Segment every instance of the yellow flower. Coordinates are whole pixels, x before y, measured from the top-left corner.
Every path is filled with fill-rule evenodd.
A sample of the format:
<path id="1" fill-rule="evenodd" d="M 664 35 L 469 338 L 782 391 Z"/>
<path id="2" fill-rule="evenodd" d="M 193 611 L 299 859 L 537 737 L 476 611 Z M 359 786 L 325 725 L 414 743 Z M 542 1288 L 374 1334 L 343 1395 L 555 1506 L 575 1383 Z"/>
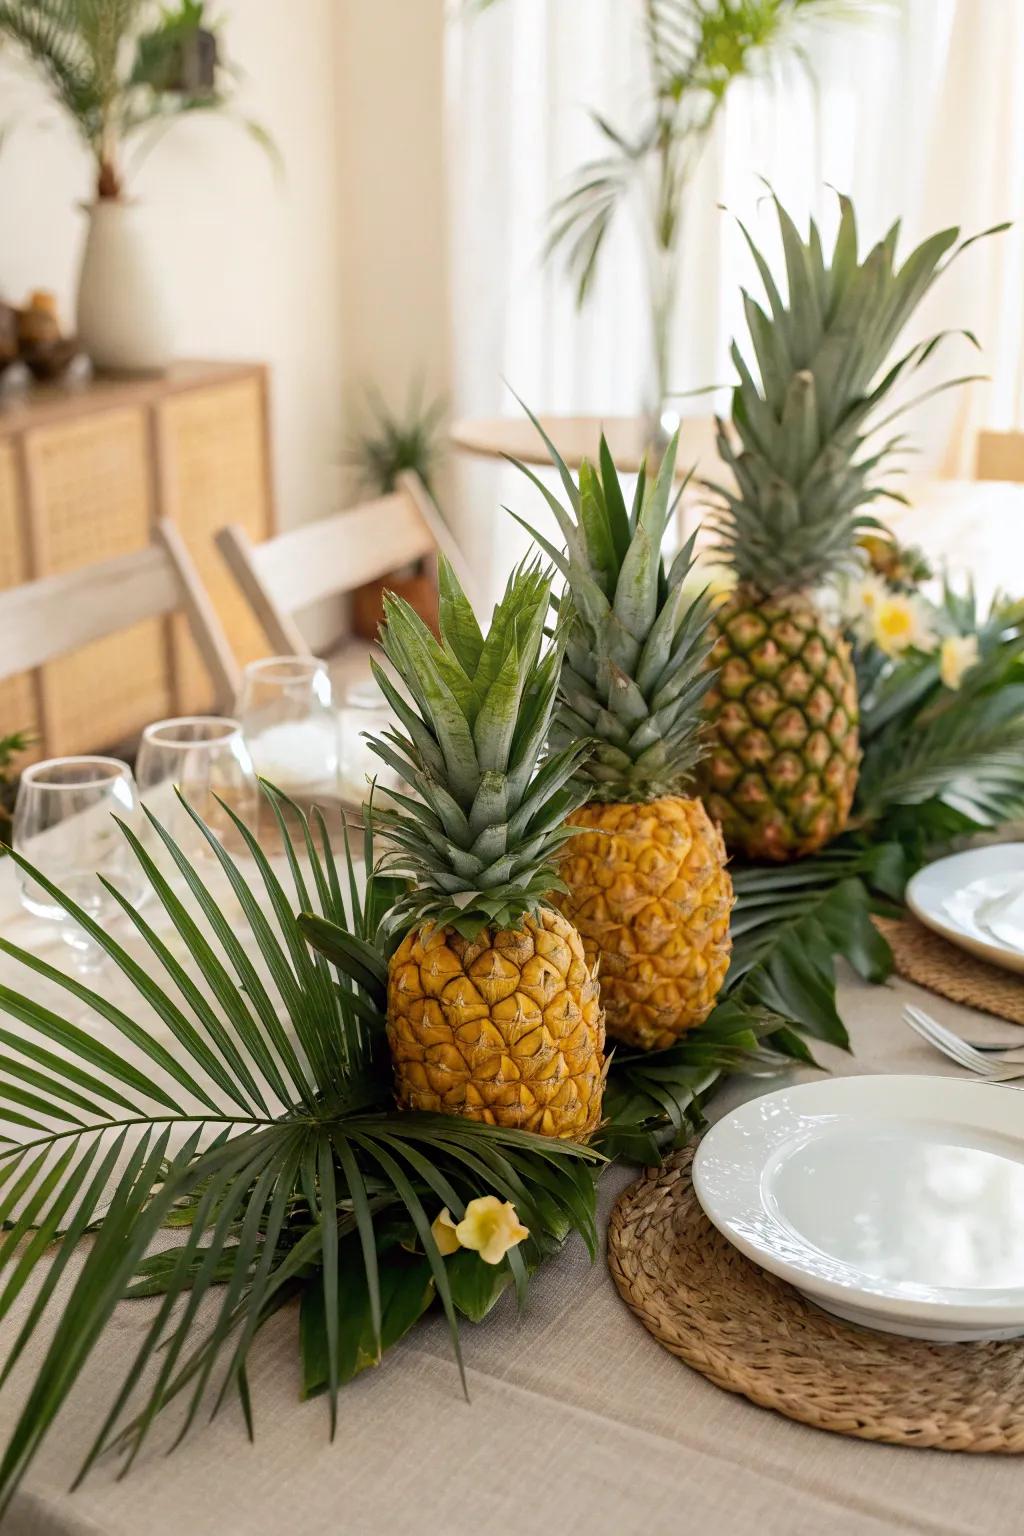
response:
<path id="1" fill-rule="evenodd" d="M 934 639 L 926 614 L 915 598 L 899 593 L 890 593 L 875 608 L 872 619 L 872 637 L 879 648 L 889 656 L 895 656 L 912 647 L 921 650 L 933 649 Z"/>
<path id="2" fill-rule="evenodd" d="M 498 1264 L 509 1250 L 529 1236 L 529 1230 L 521 1225 L 514 1205 L 491 1195 L 470 1200 L 462 1221 L 456 1224 L 447 1209 L 443 1209 L 433 1224 L 432 1232 L 441 1254 L 448 1255 L 461 1247 L 478 1252 L 483 1261 L 492 1265 Z"/>
<path id="3" fill-rule="evenodd" d="M 439 1252 L 445 1257 L 459 1250 L 460 1244 L 457 1234 L 456 1225 L 447 1208 L 443 1208 L 439 1215 L 432 1224 L 431 1231 Z"/>
<path id="4" fill-rule="evenodd" d="M 943 639 L 940 651 L 940 677 L 945 687 L 951 690 L 956 690 L 960 688 L 964 675 L 979 661 L 979 641 L 976 635 L 962 636 L 950 635 Z"/>

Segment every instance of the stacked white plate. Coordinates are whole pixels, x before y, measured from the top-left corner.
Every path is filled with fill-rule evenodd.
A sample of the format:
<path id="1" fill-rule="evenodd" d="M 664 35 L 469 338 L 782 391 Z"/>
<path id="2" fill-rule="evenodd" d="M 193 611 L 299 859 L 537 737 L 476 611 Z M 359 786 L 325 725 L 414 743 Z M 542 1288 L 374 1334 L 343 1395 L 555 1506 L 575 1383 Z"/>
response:
<path id="1" fill-rule="evenodd" d="M 978 848 L 938 860 L 917 873 L 908 884 L 906 898 L 910 908 L 921 921 L 951 941 L 990 962 L 1024 974 L 1024 843 L 1011 843 Z"/>
<path id="2" fill-rule="evenodd" d="M 752 1100 L 709 1129 L 692 1163 L 694 1189 L 707 1216 L 748 1258 L 797 1287 L 811 1301 L 846 1320 L 874 1329 L 949 1343 L 1024 1335 L 1024 1092 L 1009 1087 L 943 1077 L 879 1075 L 833 1079 L 796 1086 Z"/>

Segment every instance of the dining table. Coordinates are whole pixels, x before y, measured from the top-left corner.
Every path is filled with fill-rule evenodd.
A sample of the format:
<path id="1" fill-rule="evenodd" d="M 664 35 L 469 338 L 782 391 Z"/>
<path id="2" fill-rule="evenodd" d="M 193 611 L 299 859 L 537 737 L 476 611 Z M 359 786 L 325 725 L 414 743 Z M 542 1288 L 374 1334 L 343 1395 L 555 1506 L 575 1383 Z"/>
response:
<path id="1" fill-rule="evenodd" d="M 324 1399 L 300 1402 L 296 1308 L 286 1306 L 263 1327 L 248 1361 L 256 1438 L 249 1443 L 239 1406 L 229 1402 L 212 1422 L 199 1421 L 172 1455 L 166 1455 L 180 1422 L 173 1404 L 127 1477 L 118 1480 L 118 1462 L 104 1459 L 76 1491 L 68 1491 L 83 1455 L 158 1302 L 126 1300 L 119 1305 L 0 1526 L 5 1536 L 223 1536 L 241 1532 L 313 1536 L 674 1536 L 748 1536 L 878 1536 L 887 1532 L 942 1536 L 1015 1536 L 1021 1529 L 1021 1471 L 1012 1458 L 892 1447 L 811 1429 L 721 1390 L 664 1350 L 623 1305 L 600 1252 L 593 1262 L 575 1237 L 535 1275 L 522 1313 L 508 1293 L 482 1324 L 462 1328 L 468 1395 L 463 1395 L 444 1319 L 431 1314 L 375 1367 L 343 1389 L 333 1441 Z M 913 1000 L 947 1025 L 978 1038 L 1004 1038 L 1010 1027 L 896 979 L 877 987 L 842 973 L 838 1004 L 853 1050 L 815 1045 L 820 1067 L 794 1066 L 773 1077 L 731 1076 L 710 1100 L 711 1122 L 751 1097 L 828 1072 L 945 1075 L 960 1070 L 903 1026 L 901 1007 Z M 54 926 L 22 910 L 12 861 L 0 862 L 0 935 L 58 965 L 61 946 Z M 54 1323 L 52 1312 L 0 1396 L 0 1436 L 6 1441 Z M 5 954 L 0 957 L 0 983 L 54 1004 L 56 989 Z M 611 1207 L 639 1170 L 614 1164 L 599 1176 L 600 1229 L 604 1232 Z M 0 1359 L 8 1350 L 33 1298 L 28 1287 L 0 1328 Z M 238 936 L 246 941 L 246 927 L 233 896 L 210 876 Z M 113 968 L 97 982 L 124 1006 L 134 994 Z M 132 1052 L 104 1023 L 85 1015 L 98 1037 Z M 163 1036 L 161 1024 L 135 1002 L 132 1015 Z M 149 963 L 133 933 L 117 932 L 132 954 Z"/>

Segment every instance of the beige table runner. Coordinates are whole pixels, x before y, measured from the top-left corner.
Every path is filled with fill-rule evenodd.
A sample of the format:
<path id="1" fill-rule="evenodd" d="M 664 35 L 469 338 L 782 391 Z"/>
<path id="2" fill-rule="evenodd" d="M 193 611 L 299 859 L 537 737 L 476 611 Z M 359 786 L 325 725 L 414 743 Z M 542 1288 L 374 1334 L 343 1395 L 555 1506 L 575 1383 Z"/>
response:
<path id="1" fill-rule="evenodd" d="M 122 1305 L 2 1526 L 4 1536 L 249 1536 L 433 1536 L 556 1536 L 872 1536 L 885 1532 L 959 1536 L 1016 1536 L 1024 1523 L 1021 1469 L 1005 1459 L 957 1457 L 846 1441 L 791 1423 L 720 1391 L 662 1350 L 619 1301 L 602 1259 L 592 1266 L 576 1243 L 533 1281 L 526 1315 L 519 1319 L 509 1297 L 486 1324 L 463 1333 L 472 1403 L 463 1402 L 443 1322 L 432 1320 L 342 1393 L 337 1438 L 330 1444 L 324 1403 L 299 1404 L 294 1312 L 286 1311 L 267 1326 L 250 1360 L 257 1439 L 251 1447 L 233 1404 L 168 1458 L 161 1455 L 174 1426 L 173 1411 L 125 1481 L 103 1465 L 74 1496 L 67 1488 L 134 1344 L 148 1324 L 151 1303 Z M 851 980 L 842 988 L 841 1007 L 859 1053 L 853 1059 L 822 1050 L 834 1070 L 944 1072 L 945 1064 L 899 1024 L 900 1001 L 913 996 L 948 1024 L 997 1033 L 1007 1027 L 899 983 L 877 990 Z M 0 869 L 0 927 L 26 941 L 28 919 L 15 917 L 8 870 Z M 716 1112 L 775 1084 L 734 1080 L 716 1102 Z M 604 1211 L 633 1174 L 617 1168 L 605 1176 Z M 0 1436 L 7 1439 L 16 1407 L 16 1390 L 0 1402 Z M 28 1303 L 25 1297 L 0 1334 L 0 1350 L 8 1346 Z M 41 1352 L 38 1342 L 15 1380 L 25 1386 Z M 1 960 L 0 979 L 10 983 L 15 968 Z"/>

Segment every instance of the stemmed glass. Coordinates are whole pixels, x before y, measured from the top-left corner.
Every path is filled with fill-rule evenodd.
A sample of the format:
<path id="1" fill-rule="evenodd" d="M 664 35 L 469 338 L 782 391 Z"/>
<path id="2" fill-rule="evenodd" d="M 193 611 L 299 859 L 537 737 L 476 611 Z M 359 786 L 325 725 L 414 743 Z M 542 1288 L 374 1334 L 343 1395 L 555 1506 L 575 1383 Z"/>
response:
<path id="1" fill-rule="evenodd" d="M 180 801 L 175 789 L 221 842 L 237 834 L 226 806 L 251 828 L 256 826 L 260 796 L 252 761 L 238 721 L 226 718 L 194 716 L 155 722 L 144 730 L 136 760 L 136 776 L 143 801 L 191 860 L 213 855 L 209 844 Z"/>
<path id="2" fill-rule="evenodd" d="M 246 742 L 259 775 L 289 795 L 300 798 L 337 793 L 339 762 L 339 723 L 333 704 L 331 683 L 325 662 L 315 657 L 279 656 L 250 663 L 245 670 L 239 713 Z"/>
<path id="3" fill-rule="evenodd" d="M 119 760 L 98 756 L 64 757 L 31 765 L 21 774 L 14 812 L 13 847 L 96 921 L 104 924 L 120 910 L 98 878 L 104 875 L 136 906 L 143 897 L 146 883 L 126 838 L 112 819 L 115 814 L 137 832 L 140 828 L 139 796 L 130 768 Z M 102 948 L 26 871 L 18 871 L 22 905 L 35 916 L 61 924 L 59 933 L 72 952 L 74 969 L 85 974 L 100 969 L 104 958 Z"/>

